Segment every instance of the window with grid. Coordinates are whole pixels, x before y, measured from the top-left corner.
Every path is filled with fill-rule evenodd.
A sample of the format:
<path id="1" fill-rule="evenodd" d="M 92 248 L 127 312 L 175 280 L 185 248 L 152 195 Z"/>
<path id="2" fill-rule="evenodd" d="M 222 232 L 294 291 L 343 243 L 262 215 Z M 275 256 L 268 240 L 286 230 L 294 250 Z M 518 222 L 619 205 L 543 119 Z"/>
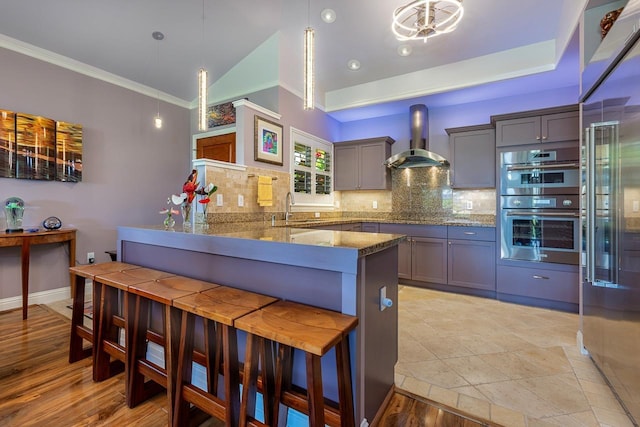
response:
<path id="1" fill-rule="evenodd" d="M 333 171 L 333 144 L 296 129 L 291 128 L 291 139 L 293 147 L 292 154 L 292 189 L 295 194 L 296 206 L 333 207 L 333 183 L 332 179 Z"/>

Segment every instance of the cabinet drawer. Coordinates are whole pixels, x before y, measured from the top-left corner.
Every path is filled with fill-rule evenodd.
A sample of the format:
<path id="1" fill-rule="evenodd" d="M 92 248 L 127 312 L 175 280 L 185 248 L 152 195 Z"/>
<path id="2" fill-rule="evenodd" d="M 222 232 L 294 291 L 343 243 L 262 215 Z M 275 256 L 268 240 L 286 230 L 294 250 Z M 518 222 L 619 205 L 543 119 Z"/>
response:
<path id="1" fill-rule="evenodd" d="M 379 224 L 377 223 L 363 222 L 362 224 L 361 231 L 363 232 L 367 232 L 378 233 L 379 231 Z"/>
<path id="2" fill-rule="evenodd" d="M 579 278 L 577 270 L 574 272 L 547 270 L 536 268 L 532 268 L 498 265 L 497 272 L 497 280 L 496 289 L 498 293 L 502 293 L 571 303 L 578 303 L 579 283 Z"/>
<path id="3" fill-rule="evenodd" d="M 448 239 L 469 240 L 478 240 L 496 242 L 496 236 L 495 227 L 477 227 L 455 226 L 448 226 Z"/>
<path id="4" fill-rule="evenodd" d="M 438 238 L 447 239 L 447 226 L 428 225 L 410 224 L 380 224 L 379 228 L 381 233 L 402 234 L 418 237 Z"/>

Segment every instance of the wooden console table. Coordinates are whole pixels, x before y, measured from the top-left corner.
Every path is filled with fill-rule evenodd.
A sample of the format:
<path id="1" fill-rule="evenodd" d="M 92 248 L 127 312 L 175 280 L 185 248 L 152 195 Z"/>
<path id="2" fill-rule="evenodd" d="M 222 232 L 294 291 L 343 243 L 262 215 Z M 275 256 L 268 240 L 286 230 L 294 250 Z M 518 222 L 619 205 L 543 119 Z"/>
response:
<path id="1" fill-rule="evenodd" d="M 4 232 L 0 232 L 0 247 L 6 247 L 21 246 L 21 266 L 22 288 L 22 301 L 23 319 L 27 318 L 28 305 L 30 249 L 31 245 L 45 244 L 63 242 L 68 242 L 69 248 L 69 267 L 75 266 L 76 238 L 76 229 L 59 229 L 57 230 L 30 232 L 8 233 Z"/>

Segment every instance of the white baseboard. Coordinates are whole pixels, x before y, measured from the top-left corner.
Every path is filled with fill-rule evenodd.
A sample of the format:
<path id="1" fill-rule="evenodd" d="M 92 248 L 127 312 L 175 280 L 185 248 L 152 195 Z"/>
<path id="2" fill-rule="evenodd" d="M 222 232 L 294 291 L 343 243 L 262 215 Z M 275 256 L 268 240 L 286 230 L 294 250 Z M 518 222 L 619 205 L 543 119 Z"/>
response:
<path id="1" fill-rule="evenodd" d="M 46 304 L 70 298 L 70 286 L 44 291 L 29 294 L 28 301 L 28 305 L 37 304 Z M 0 299 L 0 312 L 22 307 L 22 296 L 17 296 L 3 299 Z M 91 286 L 87 286 L 88 293 L 90 296 L 91 290 Z"/>

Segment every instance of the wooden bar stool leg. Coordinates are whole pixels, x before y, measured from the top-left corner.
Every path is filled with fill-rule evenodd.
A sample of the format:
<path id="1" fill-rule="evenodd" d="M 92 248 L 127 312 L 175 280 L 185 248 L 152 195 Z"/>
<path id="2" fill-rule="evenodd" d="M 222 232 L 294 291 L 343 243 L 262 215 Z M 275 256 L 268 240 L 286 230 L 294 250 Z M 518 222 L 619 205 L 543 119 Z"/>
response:
<path id="1" fill-rule="evenodd" d="M 354 427 L 355 423 L 354 418 L 353 393 L 351 385 L 351 378 L 350 357 L 348 336 L 344 336 L 346 337 L 336 345 L 336 357 L 338 380 L 338 385 L 340 414 L 341 427 Z"/>
<path id="2" fill-rule="evenodd" d="M 218 388 L 222 351 L 221 346 L 215 343 L 222 343 L 222 328 L 216 327 L 215 322 L 205 318 L 203 318 L 204 345 L 207 370 L 207 386 L 208 392 L 215 396 L 218 396 Z"/>
<path id="3" fill-rule="evenodd" d="M 243 386 L 240 413 L 240 427 L 245 427 L 247 424 L 247 417 L 255 417 L 255 411 L 257 387 L 257 382 L 259 358 L 259 337 L 249 333 L 248 332 L 247 336 L 243 376 Z"/>
<path id="4" fill-rule="evenodd" d="M 240 408 L 240 395 L 239 386 L 240 382 L 239 369 L 237 339 L 237 331 L 233 328 L 227 325 L 218 324 L 218 328 L 222 334 L 223 359 L 226 413 L 226 417 L 225 421 L 227 426 L 235 426 L 239 424 Z"/>
<path id="5" fill-rule="evenodd" d="M 171 306 L 166 306 L 165 341 L 165 367 L 167 375 L 167 386 L 169 425 L 172 425 L 174 417 L 174 408 L 176 400 L 177 386 L 177 369 L 178 369 L 181 323 L 181 319 L 182 311 Z"/>
<path id="6" fill-rule="evenodd" d="M 97 311 L 98 321 L 94 323 L 94 354 L 93 377 L 94 381 L 100 382 L 110 377 L 117 371 L 112 369 L 111 358 L 105 349 L 104 340 L 116 341 L 118 337 L 118 328 L 114 327 L 112 323 L 112 319 L 116 309 L 117 304 L 118 290 L 101 283 L 96 283 L 94 287 L 94 291 L 100 298 Z"/>
<path id="7" fill-rule="evenodd" d="M 278 347 L 278 356 L 276 364 L 274 401 L 273 420 L 273 426 L 286 426 L 288 415 L 288 407 L 284 405 L 279 405 L 282 399 L 283 391 L 289 390 L 291 388 L 292 380 L 292 357 L 293 351 L 292 347 L 280 344 Z"/>
<path id="8" fill-rule="evenodd" d="M 92 350 L 83 350 L 83 338 L 78 334 L 77 327 L 82 326 L 84 319 L 85 286 L 86 280 L 83 276 L 75 275 L 75 284 L 73 293 L 71 329 L 70 341 L 69 362 L 73 363 L 84 358 L 89 356 Z"/>
<path id="9" fill-rule="evenodd" d="M 172 425 L 175 427 L 188 425 L 190 403 L 183 399 L 184 392 L 183 385 L 191 381 L 192 373 L 192 364 L 194 336 L 195 315 L 186 312 L 182 312 L 179 331 L 178 362 L 178 369 L 176 373 L 175 394 L 173 416 Z"/>
<path id="10" fill-rule="evenodd" d="M 324 426 L 324 404 L 321 369 L 321 357 L 305 351 L 306 367 L 307 391 L 309 410 L 309 424 L 312 426 Z"/>
<path id="11" fill-rule="evenodd" d="M 274 403 L 275 387 L 274 344 L 271 340 L 261 339 L 260 349 L 261 367 L 262 393 L 263 398 L 264 424 L 271 425 L 274 421 Z"/>
<path id="12" fill-rule="evenodd" d="M 127 317 L 127 361 L 126 365 L 127 391 L 127 405 L 132 408 L 145 399 L 145 392 L 144 387 L 145 383 L 144 376 L 137 369 L 137 361 L 140 356 L 146 354 L 146 334 L 149 316 L 150 301 L 135 295 L 130 295 L 130 300 L 129 302 L 132 313 Z"/>

